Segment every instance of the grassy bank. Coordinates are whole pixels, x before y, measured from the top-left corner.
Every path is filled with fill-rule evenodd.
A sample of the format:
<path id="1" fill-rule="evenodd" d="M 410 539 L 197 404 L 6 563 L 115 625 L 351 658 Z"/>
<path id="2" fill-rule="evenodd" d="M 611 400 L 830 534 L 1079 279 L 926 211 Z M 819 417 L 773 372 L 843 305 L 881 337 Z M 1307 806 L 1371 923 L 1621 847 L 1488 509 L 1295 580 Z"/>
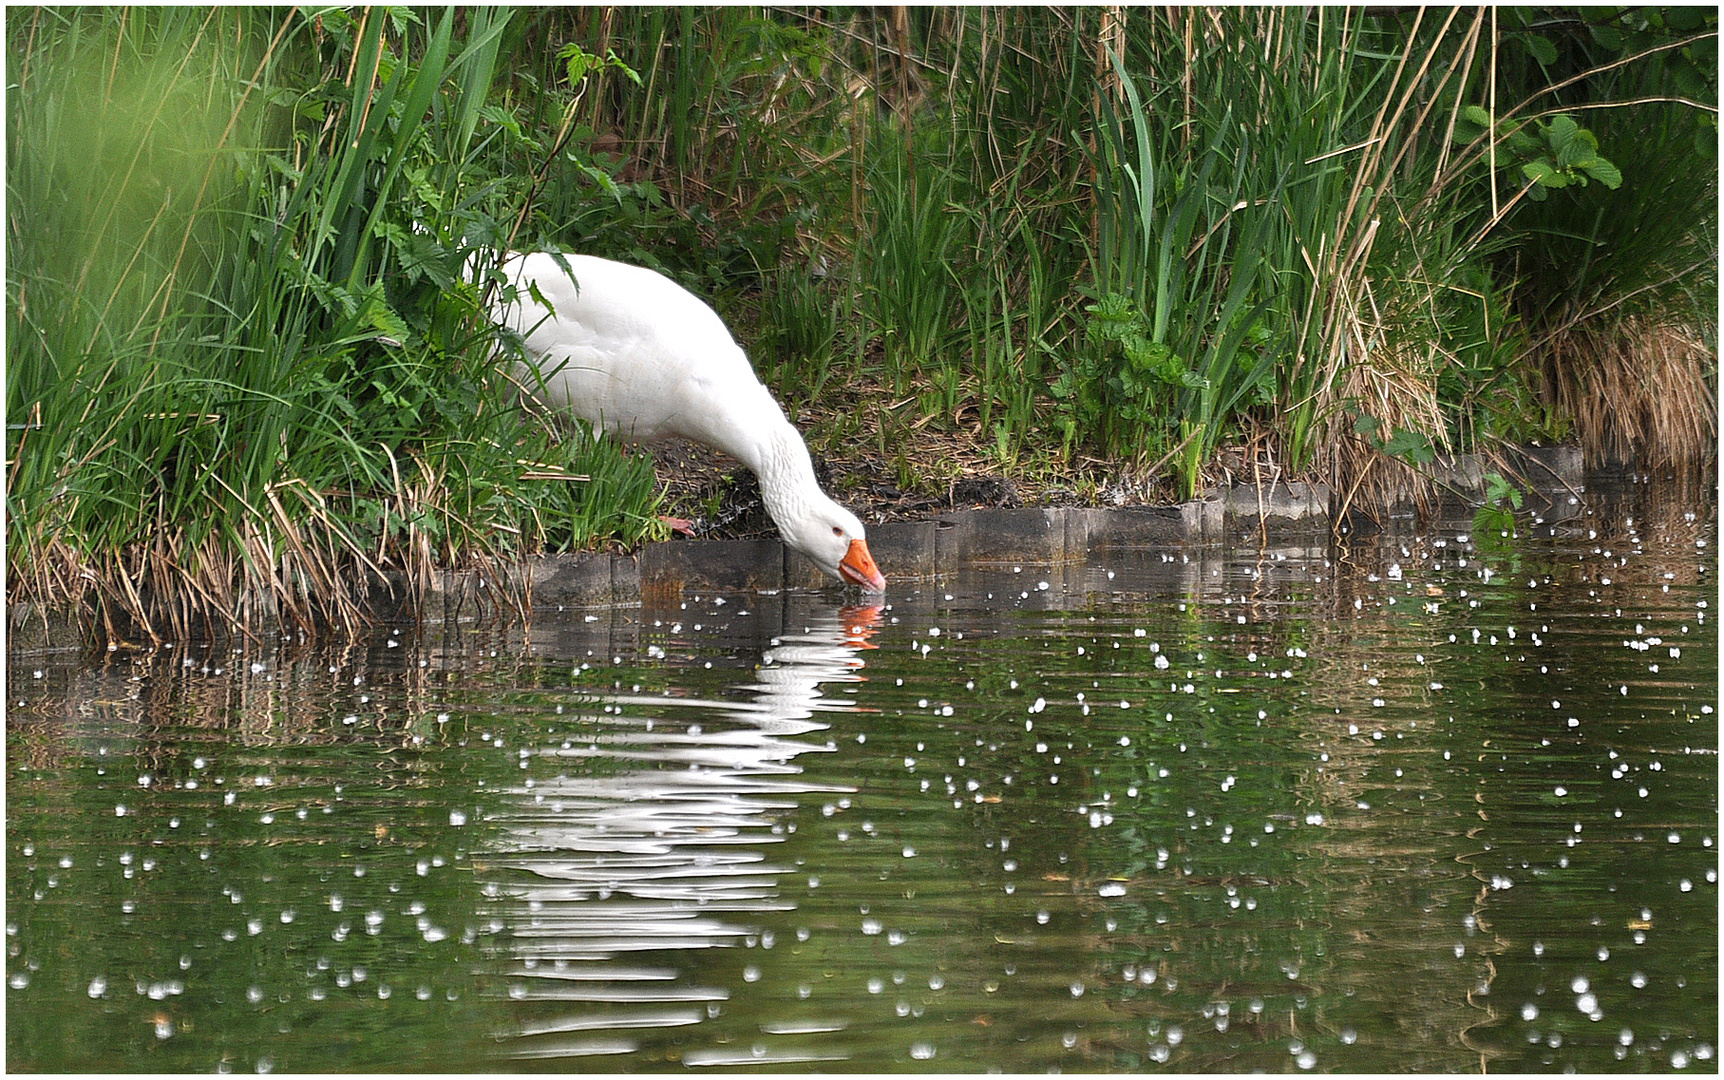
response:
<path id="1" fill-rule="evenodd" d="M 390 570 L 422 589 L 435 566 L 499 567 L 528 552 L 633 543 L 657 530 L 651 462 L 534 418 L 496 365 L 480 287 L 461 279 L 470 256 L 506 247 L 561 246 L 653 265 L 711 297 L 821 452 L 886 462 L 897 486 L 939 492 L 980 473 L 1047 483 L 1093 498 L 1178 499 L 1231 475 L 1324 478 L 1367 510 L 1420 491 L 1432 455 L 1517 441 L 1579 440 L 1595 461 L 1615 456 L 1692 467 L 1716 445 L 1716 13 L 1710 9 L 886 9 L 618 8 L 323 12 L 46 8 L 8 12 L 8 597 L 12 605 L 79 606 L 96 639 L 149 641 L 223 627 L 358 625 L 368 578 Z"/>
<path id="2" fill-rule="evenodd" d="M 309 20 L 224 9 L 37 10 L 10 14 L 7 29 L 19 90 L 9 96 L 8 587 L 11 604 L 78 605 L 105 641 L 151 640 L 283 620 L 304 630 L 361 623 L 368 585 L 381 571 L 402 571 L 409 588 L 423 588 L 434 566 L 490 567 L 524 552 L 637 540 L 648 532 L 655 491 L 649 463 L 525 420 L 512 388 L 496 369 L 477 290 L 455 279 L 470 246 L 500 243 L 525 206 L 527 177 L 503 179 L 507 155 L 529 156 L 541 148 L 497 123 L 492 108 L 505 17 L 451 17 L 414 25 L 380 12 Z"/>

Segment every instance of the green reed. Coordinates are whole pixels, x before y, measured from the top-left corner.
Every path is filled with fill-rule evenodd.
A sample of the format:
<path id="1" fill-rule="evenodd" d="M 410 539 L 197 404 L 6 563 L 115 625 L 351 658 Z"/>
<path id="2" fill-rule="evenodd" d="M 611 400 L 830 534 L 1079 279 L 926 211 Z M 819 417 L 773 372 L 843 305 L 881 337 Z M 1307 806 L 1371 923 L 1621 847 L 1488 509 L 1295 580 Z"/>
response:
<path id="1" fill-rule="evenodd" d="M 9 594 L 13 602 L 82 606 L 94 631 L 116 641 L 265 625 L 272 614 L 304 630 L 361 623 L 377 573 L 397 570 L 418 591 L 441 566 L 499 567 L 514 554 L 648 532 L 654 485 L 649 466 L 585 438 L 558 439 L 524 417 L 496 364 L 477 289 L 456 279 L 476 237 L 502 239 L 515 215 L 506 190 L 484 184 L 493 135 L 481 125 L 509 13 L 468 13 L 460 40 L 453 14 L 422 23 L 396 12 L 306 18 L 240 10 L 43 10 L 9 21 L 9 46 L 25 92 L 9 96 L 9 181 L 20 206 L 8 258 Z"/>
<path id="2" fill-rule="evenodd" d="M 1093 461 L 1191 493 L 1217 478 L 1220 450 L 1247 444 L 1290 473 L 1325 478 L 1362 500 L 1386 499 L 1435 452 L 1612 425 L 1589 404 L 1651 364 L 1609 321 L 1687 350 L 1667 401 L 1716 388 L 1716 222 L 1690 211 L 1715 196 L 1716 13 L 1644 9 L 1541 13 L 1509 9 L 604 8 L 289 13 L 228 9 L 34 9 L 8 17 L 8 535 L 12 600 L 80 604 L 111 634 L 152 636 L 277 608 L 305 623 L 358 621 L 368 574 L 502 563 L 527 551 L 638 538 L 651 530 L 651 469 L 581 435 L 563 439 L 524 412 L 501 370 L 466 261 L 498 247 L 560 246 L 646 262 L 712 299 L 786 399 L 890 392 L 892 410 L 840 410 L 813 441 L 873 437 L 915 483 L 917 431 L 964 433 L 1008 469 Z M 1575 115 L 1624 176 L 1614 188 L 1531 146 L 1558 113 Z M 1609 385 L 1584 375 L 1587 349 L 1612 356 Z M 573 69 L 565 45 L 623 62 Z M 1703 445 L 1713 415 L 1683 416 Z"/>

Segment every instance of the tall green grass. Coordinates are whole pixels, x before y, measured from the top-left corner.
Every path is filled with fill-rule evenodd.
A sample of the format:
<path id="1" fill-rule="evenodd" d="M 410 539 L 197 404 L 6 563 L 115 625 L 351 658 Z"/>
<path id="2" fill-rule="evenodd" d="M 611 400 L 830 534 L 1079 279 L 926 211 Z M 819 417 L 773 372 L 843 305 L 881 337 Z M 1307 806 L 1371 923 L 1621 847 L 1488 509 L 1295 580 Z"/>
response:
<path id="1" fill-rule="evenodd" d="M 1005 469 L 1132 476 L 1171 497 L 1227 478 L 1226 459 L 1329 481 L 1362 506 L 1405 496 L 1437 454 L 1515 438 L 1590 437 L 1616 447 L 1707 443 L 1716 416 L 1690 409 L 1669 425 L 1611 410 L 1622 386 L 1657 386 L 1643 404 L 1716 393 L 1716 221 L 1690 208 L 1716 204 L 1716 13 L 1701 9 L 1057 8 L 766 9 L 601 7 L 451 12 L 37 8 L 8 17 L 8 501 L 12 599 L 80 603 L 114 636 L 160 636 L 279 610 L 306 624 L 357 622 L 368 573 L 501 563 L 525 551 L 637 539 L 652 528 L 650 467 L 581 436 L 559 440 L 527 418 L 497 365 L 467 260 L 504 246 L 573 248 L 656 266 L 713 301 L 789 404 L 825 403 L 813 440 L 893 456 L 906 483 L 939 470 L 916 448 L 926 432 L 966 440 Z"/>
<path id="2" fill-rule="evenodd" d="M 737 229 L 766 240 L 750 258 L 784 265 L 785 302 L 736 304 L 762 340 L 790 348 L 771 370 L 789 387 L 827 386 L 834 363 L 877 380 L 910 411 L 891 414 L 905 436 L 933 425 L 972 431 L 1012 462 L 1023 448 L 1167 471 L 1187 494 L 1217 476 L 1212 463 L 1223 445 L 1245 442 L 1269 452 L 1286 472 L 1325 476 L 1378 503 L 1420 487 L 1419 471 L 1435 454 L 1509 435 L 1556 437 L 1572 427 L 1527 356 L 1532 305 L 1558 292 L 1523 272 L 1528 254 L 1575 266 L 1523 213 L 1546 188 L 1518 174 L 1509 133 L 1559 105 L 1654 96 L 1675 79 L 1639 55 L 1659 42 L 1607 40 L 1665 17 L 1647 12 L 1336 9 L 958 9 L 782 15 L 747 9 L 607 14 L 607 41 L 640 40 L 646 94 L 593 102 L 593 131 L 615 131 L 640 174 L 660 177 L 671 215 L 702 212 L 698 242 L 723 248 Z M 1699 116 L 1716 97 L 1716 61 L 1688 59 L 1685 117 Z M 1715 17 L 1672 15 L 1692 38 L 1682 55 L 1715 41 Z M 1469 108 L 1487 108 L 1505 128 L 1477 139 L 1459 121 Z M 1556 192 L 1542 205 L 1572 205 L 1576 193 L 1628 207 L 1597 186 Z M 1714 291 L 1693 259 L 1674 275 L 1705 296 Z M 758 218 L 766 206 L 795 224 L 770 236 Z M 818 261 L 830 271 L 816 289 L 802 268 Z M 1687 237 L 1683 215 L 1647 210 Z M 702 164 L 719 157 L 746 164 L 725 174 Z M 752 92 L 749 80 L 770 70 L 772 92 Z M 738 275 L 737 294 L 775 283 Z M 1629 260 L 1653 271 L 1653 243 Z M 726 277 L 708 276 L 725 305 Z M 1671 192 L 1642 194 L 1668 209 Z"/>
<path id="3" fill-rule="evenodd" d="M 440 566 L 493 567 L 521 552 L 645 534 L 654 492 L 650 466 L 587 439 L 555 440 L 542 425 L 524 424 L 512 388 L 498 376 L 477 289 L 456 280 L 463 259 L 507 234 L 520 193 L 482 168 L 501 127 L 483 125 L 508 12 L 446 14 L 423 23 L 403 13 L 297 15 L 222 9 L 43 9 L 8 21 L 8 43 L 20 90 L 8 96 L 9 182 L 16 201 L 8 247 L 8 590 L 13 603 L 76 604 L 111 642 L 270 627 L 278 619 L 307 632 L 360 625 L 378 572 L 403 571 L 410 590 L 422 591 Z"/>

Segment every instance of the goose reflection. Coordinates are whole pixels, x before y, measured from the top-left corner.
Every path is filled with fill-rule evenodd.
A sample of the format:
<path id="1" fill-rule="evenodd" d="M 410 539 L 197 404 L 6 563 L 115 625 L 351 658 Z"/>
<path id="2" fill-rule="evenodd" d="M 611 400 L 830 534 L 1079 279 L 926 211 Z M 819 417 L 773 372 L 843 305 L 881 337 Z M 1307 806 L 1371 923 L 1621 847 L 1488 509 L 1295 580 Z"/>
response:
<path id="1" fill-rule="evenodd" d="M 749 916 L 795 908 L 779 896 L 778 879 L 788 868 L 770 863 L 767 850 L 785 837 L 787 812 L 811 793 L 847 790 L 804 780 L 797 757 L 831 747 L 809 735 L 827 728 L 818 715 L 855 707 L 826 688 L 865 680 L 865 653 L 882 620 L 878 606 L 832 608 L 810 615 L 803 629 L 775 637 L 736 700 L 615 694 L 582 702 L 589 736 L 538 749 L 532 779 L 509 791 L 484 887 L 504 931 L 497 939 L 511 973 L 511 997 L 524 1002 L 519 1027 L 502 1035 L 504 1053 L 517 1058 L 634 1052 L 643 1030 L 697 1024 L 730 992 L 725 986 L 696 985 L 699 950 L 738 944 L 761 931 Z"/>

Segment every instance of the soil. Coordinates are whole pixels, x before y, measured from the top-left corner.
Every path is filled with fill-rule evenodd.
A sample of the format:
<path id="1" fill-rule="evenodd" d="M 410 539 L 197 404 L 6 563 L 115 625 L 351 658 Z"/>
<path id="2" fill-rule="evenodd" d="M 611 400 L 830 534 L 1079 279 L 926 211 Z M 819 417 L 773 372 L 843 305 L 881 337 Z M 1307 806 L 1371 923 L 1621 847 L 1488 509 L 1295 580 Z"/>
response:
<path id="1" fill-rule="evenodd" d="M 658 477 L 666 490 L 662 513 L 690 520 L 695 536 L 712 539 L 742 539 L 776 535 L 776 528 L 764 510 L 756 476 L 726 455 L 683 439 L 654 444 L 651 451 Z M 922 519 L 955 508 L 1041 505 L 1040 501 L 1024 502 L 1019 484 L 1003 476 L 980 473 L 955 477 L 938 493 L 929 484 L 917 485 L 922 490 L 906 490 L 896 482 L 892 466 L 874 455 L 847 456 L 842 460 L 813 451 L 816 476 L 826 491 L 868 523 Z"/>
<path id="2" fill-rule="evenodd" d="M 968 437 L 924 432 L 917 436 L 918 476 L 902 477 L 898 464 L 865 447 L 849 445 L 839 454 L 811 450 L 816 476 L 824 489 L 868 524 L 926 519 L 953 510 L 994 507 L 1164 505 L 1178 501 L 1168 480 L 1147 481 L 1102 471 L 1101 463 L 1080 462 L 1089 472 L 1069 469 L 1045 475 L 1007 475 L 987 460 Z M 694 536 L 706 539 L 744 539 L 777 536 L 777 529 L 763 508 L 757 479 L 750 470 L 718 451 L 684 440 L 669 440 L 651 446 L 655 469 L 666 495 L 660 513 L 690 520 Z"/>
<path id="3" fill-rule="evenodd" d="M 907 419 L 900 407 L 913 407 L 914 398 L 896 402 L 885 388 L 854 379 L 836 392 L 829 386 L 817 403 L 787 404 L 788 417 L 807 437 L 817 478 L 828 493 L 868 524 L 926 519 L 953 510 L 1002 507 L 1170 505 L 1182 501 L 1170 467 L 1146 470 L 1077 455 L 1032 454 L 1010 467 L 1003 467 L 971 406 L 950 417 Z M 650 449 L 665 496 L 660 513 L 689 520 L 696 538 L 747 539 L 776 536 L 778 530 L 764 511 L 755 475 L 727 455 L 683 439 L 656 443 Z M 1203 479 L 1205 485 L 1286 478 L 1270 455 L 1257 443 L 1218 449 Z M 913 453 L 883 454 L 880 445 L 913 445 Z M 865 435 L 839 435 L 860 428 Z"/>

